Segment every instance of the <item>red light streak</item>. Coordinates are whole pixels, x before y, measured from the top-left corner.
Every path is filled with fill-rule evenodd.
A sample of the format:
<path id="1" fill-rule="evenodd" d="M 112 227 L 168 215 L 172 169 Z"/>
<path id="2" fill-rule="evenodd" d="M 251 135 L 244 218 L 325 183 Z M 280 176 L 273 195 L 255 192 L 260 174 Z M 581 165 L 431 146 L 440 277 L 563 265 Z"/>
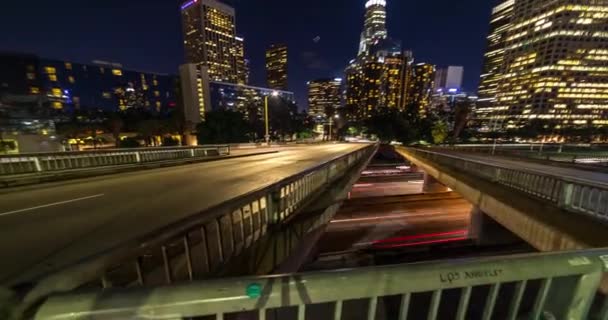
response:
<path id="1" fill-rule="evenodd" d="M 427 234 L 408 236 L 390 238 L 376 241 L 372 244 L 394 243 L 398 242 L 402 242 L 421 239 L 440 237 L 448 236 L 465 235 L 469 232 L 466 228 L 462 230 L 455 231 L 439 233 Z"/>
<path id="2" fill-rule="evenodd" d="M 401 244 L 387 245 L 374 245 L 374 248 L 383 249 L 397 248 L 408 247 L 425 245 L 430 244 L 446 243 L 453 242 L 468 240 L 468 237 L 460 237 L 456 238 L 444 239 L 418 242 Z"/>

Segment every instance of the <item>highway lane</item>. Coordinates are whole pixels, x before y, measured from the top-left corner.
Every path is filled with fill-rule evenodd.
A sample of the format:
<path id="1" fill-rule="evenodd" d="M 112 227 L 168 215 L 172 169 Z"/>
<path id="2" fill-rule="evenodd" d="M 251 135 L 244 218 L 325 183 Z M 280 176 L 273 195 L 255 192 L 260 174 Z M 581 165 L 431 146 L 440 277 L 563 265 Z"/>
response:
<path id="1" fill-rule="evenodd" d="M 567 167 L 546 165 L 535 162 L 529 162 L 524 159 L 516 160 L 509 158 L 505 158 L 497 156 L 482 155 L 463 152 L 441 152 L 444 153 L 460 157 L 460 158 L 483 162 L 489 164 L 499 165 L 515 169 L 521 169 L 532 170 L 544 174 L 550 174 L 575 179 L 582 180 L 593 183 L 596 182 L 608 184 L 608 174 L 600 172 L 596 172 Z"/>
<path id="2" fill-rule="evenodd" d="M 346 202 L 329 226 L 321 240 L 320 254 L 325 254 L 366 248 L 379 241 L 388 239 L 403 238 L 414 244 L 446 238 L 461 238 L 466 235 L 470 220 L 471 204 L 459 196 L 453 193 L 445 194 L 409 195 L 400 197 L 355 199 Z M 409 241 L 409 239 L 420 239 L 420 241 Z"/>
<path id="3" fill-rule="evenodd" d="M 135 172 L 45 185 L 35 188 L 18 189 L 13 192 L 0 194 L 0 285 L 8 285 L 19 282 L 46 271 L 71 264 L 85 256 L 92 255 L 171 223 L 200 212 L 224 201 L 273 183 L 323 162 L 364 147 L 360 144 L 337 144 L 287 148 L 276 154 L 263 155 Z"/>

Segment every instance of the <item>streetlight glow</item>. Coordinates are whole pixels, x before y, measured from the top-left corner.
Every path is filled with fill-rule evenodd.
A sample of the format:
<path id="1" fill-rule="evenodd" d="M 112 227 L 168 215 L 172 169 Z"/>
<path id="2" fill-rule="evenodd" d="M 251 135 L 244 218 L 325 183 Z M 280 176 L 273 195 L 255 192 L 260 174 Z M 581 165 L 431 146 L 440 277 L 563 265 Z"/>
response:
<path id="1" fill-rule="evenodd" d="M 275 97 L 277 97 L 279 94 L 279 92 L 277 91 L 272 91 L 271 95 Z"/>

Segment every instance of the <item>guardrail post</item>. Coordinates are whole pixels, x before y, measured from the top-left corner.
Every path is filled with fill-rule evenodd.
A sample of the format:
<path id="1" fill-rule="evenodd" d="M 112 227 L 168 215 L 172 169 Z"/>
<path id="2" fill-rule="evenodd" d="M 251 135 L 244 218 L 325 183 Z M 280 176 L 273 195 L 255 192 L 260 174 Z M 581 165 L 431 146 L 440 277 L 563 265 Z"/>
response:
<path id="1" fill-rule="evenodd" d="M 194 148 L 191 148 L 190 150 L 190 154 L 193 159 L 195 156 L 195 152 Z"/>
<path id="2" fill-rule="evenodd" d="M 280 215 L 281 209 L 280 205 L 281 201 L 280 196 L 280 189 L 278 190 L 272 190 L 266 197 L 267 201 L 268 218 L 270 226 L 271 225 L 280 223 Z"/>
<path id="3" fill-rule="evenodd" d="M 35 157 L 33 158 L 36 171 L 37 172 L 41 172 L 42 170 L 42 166 L 41 168 L 40 162 L 38 157 Z"/>
<path id="4" fill-rule="evenodd" d="M 135 152 L 136 163 L 138 163 L 142 162 L 141 159 L 141 157 L 140 152 Z"/>
<path id="5" fill-rule="evenodd" d="M 573 190 L 574 188 L 573 184 L 569 183 L 562 183 L 561 187 L 560 194 L 558 201 L 558 206 L 564 208 L 569 207 L 572 203 Z"/>

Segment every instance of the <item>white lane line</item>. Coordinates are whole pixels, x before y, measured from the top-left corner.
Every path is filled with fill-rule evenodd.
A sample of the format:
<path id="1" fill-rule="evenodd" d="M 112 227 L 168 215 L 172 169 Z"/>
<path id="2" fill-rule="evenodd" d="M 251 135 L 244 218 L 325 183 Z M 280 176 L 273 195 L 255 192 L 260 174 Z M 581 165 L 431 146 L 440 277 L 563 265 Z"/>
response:
<path id="1" fill-rule="evenodd" d="M 64 201 L 53 203 L 38 206 L 22 209 L 7 212 L 1 213 L 0 212 L 0 216 L 4 216 L 23 212 L 30 211 L 34 210 L 48 207 L 61 205 L 90 199 L 101 197 L 105 195 L 106 194 L 98 194 L 96 195 L 95 195 L 79 198 Z"/>

